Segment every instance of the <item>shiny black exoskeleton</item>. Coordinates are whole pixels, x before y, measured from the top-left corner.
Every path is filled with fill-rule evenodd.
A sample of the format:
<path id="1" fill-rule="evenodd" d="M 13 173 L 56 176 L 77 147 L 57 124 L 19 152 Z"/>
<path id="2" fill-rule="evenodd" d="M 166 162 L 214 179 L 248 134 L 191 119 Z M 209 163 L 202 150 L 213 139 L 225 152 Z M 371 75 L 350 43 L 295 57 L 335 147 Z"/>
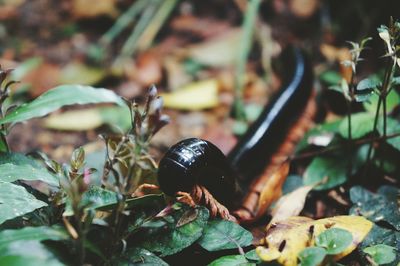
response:
<path id="1" fill-rule="evenodd" d="M 233 201 L 239 191 L 239 187 L 237 183 L 237 178 L 224 154 L 214 145 L 207 141 L 196 138 L 190 138 L 179 142 L 170 148 L 160 162 L 158 172 L 158 178 L 159 184 L 164 193 L 171 196 L 180 191 L 185 191 L 190 192 L 196 183 L 197 184 L 204 186 L 223 204 L 229 206 Z"/>
<path id="2" fill-rule="evenodd" d="M 268 105 L 227 157 L 214 145 L 209 142 L 199 139 L 186 139 L 174 145 L 165 155 L 159 164 L 158 180 L 161 188 L 167 195 L 173 195 L 178 191 L 185 191 L 190 192 L 195 184 L 200 184 L 206 187 L 214 196 L 218 200 L 225 205 L 232 206 L 232 202 L 237 195 L 238 182 L 241 188 L 246 188 L 251 181 L 261 173 L 284 140 L 287 132 L 291 125 L 301 114 L 311 94 L 313 77 L 311 67 L 300 50 L 295 48 L 289 48 L 284 51 L 279 60 L 283 69 L 282 76 L 283 86 L 278 94 Z"/>

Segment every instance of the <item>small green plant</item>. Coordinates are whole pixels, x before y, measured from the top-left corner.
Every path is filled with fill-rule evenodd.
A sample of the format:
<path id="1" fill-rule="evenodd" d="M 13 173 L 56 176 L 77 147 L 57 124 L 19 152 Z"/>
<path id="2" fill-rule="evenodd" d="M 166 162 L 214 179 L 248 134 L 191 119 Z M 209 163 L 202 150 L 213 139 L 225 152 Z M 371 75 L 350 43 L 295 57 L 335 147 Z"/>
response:
<path id="1" fill-rule="evenodd" d="M 0 75 L 2 83 L 0 107 L 2 111 L 0 118 L 1 133 L 0 170 L 0 265 L 12 265 L 17 262 L 32 265 L 120 265 L 145 263 L 160 265 L 169 265 L 161 258 L 176 254 L 196 243 L 205 250 L 216 251 L 230 249 L 237 249 L 243 254 L 243 248 L 252 245 L 252 234 L 233 222 L 209 219 L 209 211 L 204 207 L 187 205 L 166 199 L 156 186 L 156 165 L 149 153 L 150 140 L 168 121 L 168 117 L 162 114 L 162 99 L 157 96 L 157 91 L 154 86 L 150 88 L 145 104 L 141 106 L 134 101 L 123 99 L 110 90 L 77 85 L 63 85 L 50 90 L 31 102 L 13 108 L 4 106 L 9 93 L 9 87 L 13 82 L 7 80 L 8 71 L 1 71 Z M 34 118 L 44 116 L 64 106 L 78 104 L 92 104 L 94 103 L 110 103 L 120 106 L 119 115 L 130 116 L 131 127 L 125 132 L 101 134 L 101 138 L 105 141 L 105 160 L 100 168 L 94 169 L 86 159 L 86 154 L 84 148 L 78 148 L 74 151 L 68 164 L 61 164 L 53 160 L 43 153 L 38 152 L 35 157 L 11 151 L 6 141 L 12 125 Z"/>
<path id="2" fill-rule="evenodd" d="M 321 265 L 324 260 L 324 265 L 328 264 L 331 265 L 335 265 L 333 259 L 332 261 L 332 256 L 339 254 L 345 250 L 352 242 L 352 234 L 348 231 L 343 229 L 337 228 L 332 228 L 327 230 L 315 237 L 315 247 L 309 247 L 300 252 L 298 257 L 300 261 L 300 266 L 316 266 Z"/>

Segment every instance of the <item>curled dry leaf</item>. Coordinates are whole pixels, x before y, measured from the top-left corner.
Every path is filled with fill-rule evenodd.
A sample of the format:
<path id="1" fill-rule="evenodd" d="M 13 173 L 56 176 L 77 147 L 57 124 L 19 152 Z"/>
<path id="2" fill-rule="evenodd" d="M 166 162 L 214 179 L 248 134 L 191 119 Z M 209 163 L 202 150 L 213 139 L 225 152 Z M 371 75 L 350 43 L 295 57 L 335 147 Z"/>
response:
<path id="1" fill-rule="evenodd" d="M 330 228 L 340 228 L 349 231 L 352 235 L 352 243 L 342 252 L 334 256 L 335 261 L 340 259 L 349 254 L 361 243 L 373 226 L 373 223 L 360 216 L 337 216 L 323 219 L 315 220 L 305 217 L 296 216 L 277 223 L 271 224 L 267 230 L 267 235 L 264 241 L 265 246 L 260 246 L 256 248 L 257 253 L 263 261 L 271 261 L 276 260 L 284 266 L 297 265 L 297 258 L 299 253 L 307 247 L 314 246 L 315 242 L 315 237 Z"/>
<path id="2" fill-rule="evenodd" d="M 311 185 L 307 186 L 303 186 L 295 190 L 279 199 L 279 200 L 276 204 L 271 212 L 272 217 L 273 217 L 269 224 L 272 224 L 287 219 L 290 217 L 299 215 L 303 208 L 308 194 L 313 188 L 316 185 Z"/>
<path id="3" fill-rule="evenodd" d="M 256 217 L 260 217 L 265 214 L 270 205 L 281 196 L 282 192 L 282 187 L 284 183 L 289 172 L 289 164 L 290 163 L 286 162 L 281 165 L 267 181 L 264 186 L 263 190 L 261 192 L 260 197 L 258 203 L 258 209 L 256 213 Z"/>
<path id="4" fill-rule="evenodd" d="M 171 93 L 164 93 L 159 95 L 164 99 L 164 106 L 167 108 L 179 109 L 184 110 L 198 110 L 216 107 L 219 103 L 218 94 L 218 82 L 213 79 L 209 79 L 211 80 L 206 80 L 189 84 L 186 86 L 178 90 Z"/>

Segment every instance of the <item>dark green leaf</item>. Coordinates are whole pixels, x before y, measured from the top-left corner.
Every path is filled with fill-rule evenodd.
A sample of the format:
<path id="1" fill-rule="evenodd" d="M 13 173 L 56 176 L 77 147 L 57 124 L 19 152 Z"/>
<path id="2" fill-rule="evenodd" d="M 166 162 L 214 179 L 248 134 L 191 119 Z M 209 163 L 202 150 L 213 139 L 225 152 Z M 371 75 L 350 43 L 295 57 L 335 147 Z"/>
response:
<path id="1" fill-rule="evenodd" d="M 245 256 L 241 255 L 227 255 L 229 256 L 224 256 L 210 263 L 208 266 L 255 266 L 256 264 L 248 261 Z"/>
<path id="2" fill-rule="evenodd" d="M 254 261 L 259 261 L 261 260 L 259 256 L 257 254 L 255 249 L 254 249 L 252 250 L 251 250 L 245 253 L 245 257 L 249 260 Z"/>
<path id="3" fill-rule="evenodd" d="M 391 194 L 387 194 L 388 189 L 385 189 L 385 187 L 380 188 L 378 191 L 378 194 L 374 194 L 359 186 L 355 186 L 350 189 L 350 196 L 351 200 L 355 205 L 352 207 L 351 212 L 353 214 L 361 215 L 370 220 L 376 222 L 385 221 L 392 225 L 396 230 L 400 231 L 400 211 L 398 207 L 396 196 L 392 196 Z M 399 189 L 393 188 L 399 193 L 400 193 Z M 385 192 L 380 193 L 381 190 Z"/>
<path id="4" fill-rule="evenodd" d="M 373 90 L 381 86 L 381 83 L 379 79 L 373 78 L 368 78 L 361 80 L 357 85 L 356 90 L 359 91 L 368 90 Z"/>
<path id="5" fill-rule="evenodd" d="M 342 77 L 339 72 L 329 70 L 324 72 L 319 76 L 319 79 L 324 82 L 328 85 L 336 85 L 340 83 L 342 79 Z"/>
<path id="6" fill-rule="evenodd" d="M 15 185 L 11 183 L 1 182 L 0 180 L 0 223 L 1 225 L 4 221 L 18 217 L 42 207 L 47 206 L 46 203 L 38 200 L 31 194 L 26 191 L 22 186 Z"/>
<path id="7" fill-rule="evenodd" d="M 400 123 L 396 120 L 391 118 L 387 118 L 387 132 L 386 130 L 387 135 L 390 135 L 400 133 Z M 396 137 L 390 138 L 386 140 L 386 142 L 396 149 L 400 151 L 400 136 L 398 136 Z M 383 119 L 380 119 L 378 125 L 378 131 L 382 137 L 383 135 Z"/>
<path id="8" fill-rule="evenodd" d="M 145 249 L 137 248 L 132 248 L 134 249 L 129 249 L 118 258 L 113 261 L 113 265 L 123 266 L 140 265 L 144 266 L 145 265 L 149 266 L 154 265 L 164 266 L 168 266 L 168 264 L 164 261 L 158 257 L 156 255 Z"/>
<path id="9" fill-rule="evenodd" d="M 352 115 L 351 119 L 352 125 L 351 123 L 352 131 L 352 138 L 355 139 L 360 138 L 371 132 L 372 132 L 373 128 L 374 119 L 374 115 L 370 113 L 364 112 L 360 112 L 362 113 L 357 113 Z M 339 131 L 340 135 L 344 138 L 348 138 L 349 137 L 348 132 L 348 121 L 347 117 L 342 120 L 342 121 L 339 126 Z"/>
<path id="10" fill-rule="evenodd" d="M 0 181 L 7 182 L 13 182 L 17 180 L 34 181 L 38 180 L 54 186 L 59 186 L 59 182 L 58 177 L 51 173 L 43 166 L 39 163 L 33 159 L 22 154 L 14 153 L 2 153 L 0 156 Z"/>
<path id="11" fill-rule="evenodd" d="M 340 119 L 335 121 L 317 125 L 309 131 L 306 134 L 296 147 L 296 153 L 298 153 L 306 148 L 310 145 L 310 139 L 321 136 L 329 136 L 329 134 L 332 134 L 338 132 L 338 128 L 340 124 L 343 121 Z"/>
<path id="12" fill-rule="evenodd" d="M 304 185 L 314 185 L 321 182 L 322 183 L 314 188 L 316 190 L 320 190 L 329 189 L 342 184 L 347 181 L 347 171 L 348 161 L 342 157 L 338 156 L 321 156 L 313 159 L 313 160 L 307 168 L 304 174 Z"/>
<path id="13" fill-rule="evenodd" d="M 182 207 L 168 216 L 161 218 L 168 222 L 166 227 L 156 229 L 154 228 L 148 228 L 143 236 L 144 238 L 140 245 L 142 247 L 161 256 L 165 256 L 174 254 L 189 246 L 201 237 L 203 230 L 207 223 L 209 213 L 207 209 L 203 207 L 196 207 L 197 215 L 196 219 L 184 225 L 178 227 L 177 224 L 182 216 L 190 207 L 185 205 L 181 205 Z"/>
<path id="14" fill-rule="evenodd" d="M 392 247 L 398 251 L 400 248 L 400 232 L 391 229 L 387 229 L 376 225 L 374 225 L 370 232 L 364 240 L 359 247 L 360 254 L 364 257 L 367 255 L 361 251 L 367 247 L 376 246 L 374 245 L 384 244 Z M 400 261 L 400 253 L 396 251 L 396 259 L 392 263 L 386 264 L 389 266 L 397 266 Z"/>
<path id="15" fill-rule="evenodd" d="M 390 113 L 400 102 L 400 95 L 394 90 L 392 90 L 388 95 L 386 99 L 387 103 L 387 112 Z M 366 110 L 367 111 L 373 114 L 377 113 L 376 112 L 377 107 L 379 98 L 379 95 L 375 94 L 373 94 L 369 99 L 368 101 L 363 102 L 363 105 Z M 383 112 L 383 108 L 381 108 L 380 110 L 381 114 Z"/>
<path id="16" fill-rule="evenodd" d="M 0 153 L 7 152 L 8 150 L 7 145 L 5 141 L 6 141 L 4 136 L 2 135 L 1 135 L 2 133 L 0 132 Z M 3 138 L 4 137 L 4 140 Z"/>
<path id="17" fill-rule="evenodd" d="M 379 244 L 374 246 L 368 247 L 363 249 L 364 252 L 370 255 L 373 260 L 378 264 L 385 264 L 393 262 L 396 258 L 396 252 L 395 248 L 392 247 L 387 245 L 381 244 Z"/>
<path id="18" fill-rule="evenodd" d="M 317 266 L 321 264 L 327 254 L 326 250 L 324 248 L 318 247 L 309 247 L 300 252 L 298 256 L 300 260 L 300 266 Z"/>
<path id="19" fill-rule="evenodd" d="M 103 102 L 115 103 L 124 107 L 124 101 L 112 91 L 105 89 L 97 89 L 89 86 L 75 85 L 62 85 L 46 92 L 31 102 L 22 105 L 15 109 L 0 120 L 0 124 L 21 122 L 32 118 L 44 116 L 64 106 L 76 104 L 105 103 Z"/>
<path id="20" fill-rule="evenodd" d="M 323 232 L 317 236 L 315 240 L 317 246 L 322 247 L 326 249 L 327 254 L 333 255 L 338 254 L 344 251 L 351 243 L 353 238 L 351 233 L 349 231 L 339 228 L 332 228 Z"/>
<path id="21" fill-rule="evenodd" d="M 55 255 L 44 245 L 38 241 L 32 240 L 24 241 L 26 240 L 21 240 L 12 242 L 8 245 L 0 249 L 0 265 L 15 266 L 35 266 L 42 265 L 51 266 L 55 266 L 66 265 L 59 261 Z"/>
<path id="22" fill-rule="evenodd" d="M 284 184 L 283 185 L 282 190 L 282 194 L 284 195 L 289 193 L 304 185 L 302 177 L 297 175 L 289 175 L 286 179 Z"/>
<path id="23" fill-rule="evenodd" d="M 66 240 L 70 238 L 68 234 L 62 227 L 52 226 L 54 227 L 42 226 L 38 227 L 26 227 L 19 229 L 11 229 L 0 231 L 0 250 L 6 246 L 10 243 L 14 241 L 25 240 L 23 241 L 32 240 L 40 241 L 47 240 Z"/>
<path id="24" fill-rule="evenodd" d="M 200 238 L 198 243 L 205 249 L 209 251 L 214 251 L 244 247 L 251 245 L 253 237 L 251 233 L 236 223 L 230 221 L 224 220 L 212 220 L 214 221 L 209 221 L 207 225 L 204 229 L 203 236 Z"/>

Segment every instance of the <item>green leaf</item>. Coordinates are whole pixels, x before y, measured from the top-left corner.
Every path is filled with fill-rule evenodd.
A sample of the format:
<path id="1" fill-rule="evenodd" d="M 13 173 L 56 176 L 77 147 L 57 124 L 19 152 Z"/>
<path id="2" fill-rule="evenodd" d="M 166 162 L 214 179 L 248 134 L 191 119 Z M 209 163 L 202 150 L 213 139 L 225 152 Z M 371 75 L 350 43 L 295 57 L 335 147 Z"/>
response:
<path id="1" fill-rule="evenodd" d="M 316 237 L 316 245 L 320 247 L 322 247 L 326 249 L 327 254 L 333 255 L 338 254 L 344 251 L 351 243 L 353 238 L 351 233 L 349 231 L 339 228 L 332 228 L 323 232 Z"/>
<path id="2" fill-rule="evenodd" d="M 7 152 L 8 150 L 7 145 L 5 141 L 6 141 L 4 136 L 2 135 L 1 135 L 2 133 L 0 132 L 0 153 Z"/>
<path id="3" fill-rule="evenodd" d="M 387 103 L 387 112 L 390 113 L 400 102 L 400 96 L 398 92 L 394 90 L 392 90 L 388 95 L 386 99 Z M 377 107 L 379 99 L 379 95 L 375 94 L 373 94 L 369 99 L 368 101 L 363 102 L 363 105 L 366 110 L 367 111 L 373 114 L 377 113 L 376 112 Z M 381 108 L 379 113 L 383 113 L 383 108 Z"/>
<path id="4" fill-rule="evenodd" d="M 254 261 L 261 261 L 261 258 L 257 255 L 256 250 L 257 249 L 252 249 L 254 250 L 251 250 L 245 253 L 245 257 L 249 260 Z"/>
<path id="5" fill-rule="evenodd" d="M 245 256 L 241 255 L 227 255 L 229 256 L 224 256 L 219 258 L 207 265 L 210 266 L 254 266 L 257 264 L 255 263 L 251 263 L 247 260 Z"/>
<path id="6" fill-rule="evenodd" d="M 21 80 L 28 74 L 42 64 L 43 60 L 41 57 L 34 57 L 27 60 L 20 64 L 12 71 L 10 76 L 10 80 L 20 81 Z"/>
<path id="7" fill-rule="evenodd" d="M 340 124 L 343 121 L 340 119 L 337 120 L 332 122 L 330 122 L 316 125 L 316 126 L 306 133 L 302 140 L 299 143 L 296 147 L 296 153 L 298 153 L 306 148 L 310 146 L 309 140 L 316 137 L 323 136 L 328 136 L 331 134 L 338 132 L 338 128 Z"/>
<path id="8" fill-rule="evenodd" d="M 134 249 L 129 249 L 118 258 L 113 260 L 112 266 L 113 265 L 121 266 L 142 265 L 146 265 L 150 266 L 151 265 L 168 266 L 168 264 L 164 261 L 158 257 L 156 255 L 145 249 L 139 248 L 132 248 Z"/>
<path id="9" fill-rule="evenodd" d="M 86 206 L 86 209 L 90 209 L 104 211 L 112 210 L 116 207 L 117 203 L 117 193 L 109 190 L 103 189 L 97 186 L 91 186 L 87 191 L 83 193 L 82 198 L 80 204 L 82 206 Z M 158 204 L 165 201 L 162 194 L 149 194 L 144 196 L 136 198 L 131 198 L 126 200 L 126 209 L 129 209 L 145 205 L 150 205 Z M 72 207 L 69 201 L 67 201 L 65 211 L 62 215 L 69 216 L 73 215 Z"/>
<path id="10" fill-rule="evenodd" d="M 113 92 L 106 89 L 97 89 L 89 86 L 75 85 L 61 85 L 46 92 L 31 102 L 22 105 L 15 109 L 0 120 L 0 124 L 21 122 L 32 118 L 44 116 L 64 106 L 76 104 L 103 103 L 107 102 L 110 103 L 114 103 L 123 106 L 125 104 L 122 99 Z"/>
<path id="11" fill-rule="evenodd" d="M 0 223 L 1 225 L 4 221 L 18 217 L 42 207 L 47 206 L 46 203 L 38 200 L 31 194 L 26 191 L 26 189 L 21 186 L 15 185 L 11 183 L 1 182 L 0 180 Z"/>
<path id="12" fill-rule="evenodd" d="M 201 237 L 203 230 L 207 223 L 209 216 L 208 210 L 204 207 L 198 207 L 194 208 L 184 205 L 179 205 L 182 207 L 178 210 L 175 210 L 172 214 L 161 218 L 168 223 L 163 227 L 155 229 L 156 228 L 148 228 L 147 231 L 142 234 L 143 240 L 140 245 L 142 247 L 161 256 L 165 256 L 174 254 L 189 246 Z M 184 215 L 187 216 L 186 212 L 190 212 L 196 217 L 192 221 L 182 224 L 181 219 Z"/>
<path id="13" fill-rule="evenodd" d="M 360 81 L 357 85 L 356 90 L 359 91 L 369 90 L 373 90 L 381 86 L 381 83 L 379 79 L 373 77 L 371 78 L 367 78 Z"/>
<path id="14" fill-rule="evenodd" d="M 400 133 L 400 123 L 396 120 L 388 117 L 387 120 L 387 126 L 386 130 L 387 135 L 390 135 Z M 393 147 L 398 150 L 400 150 L 400 136 L 395 137 L 391 138 L 390 138 L 386 140 L 387 143 Z M 381 136 L 383 136 L 383 119 L 379 119 L 378 126 L 378 131 Z"/>
<path id="15" fill-rule="evenodd" d="M 300 266 L 317 266 L 321 264 L 327 254 L 326 250 L 324 248 L 318 247 L 309 247 L 300 252 L 298 256 L 300 260 Z"/>
<path id="16" fill-rule="evenodd" d="M 360 112 L 362 113 L 357 113 L 352 115 L 351 119 L 352 125 L 351 123 L 352 131 L 352 138 L 355 139 L 360 138 L 373 131 L 374 115 L 370 113 L 364 112 Z M 348 121 L 347 117 L 342 120 L 342 121 L 339 126 L 339 131 L 340 135 L 344 138 L 348 138 Z"/>
<path id="17" fill-rule="evenodd" d="M 378 245 L 373 246 L 363 249 L 363 251 L 371 256 L 375 263 L 380 264 L 385 264 L 393 262 L 396 258 L 396 252 L 395 248 L 392 247 L 387 245 L 382 244 L 378 244 Z"/>
<path id="18" fill-rule="evenodd" d="M 26 240 L 21 240 L 10 243 L 8 246 L 2 248 L 0 251 L 0 265 L 15 266 L 35 266 L 42 265 L 51 266 L 55 266 L 66 265 L 61 263 L 57 257 L 44 245 L 38 241 L 32 240 L 24 241 Z"/>
<path id="19" fill-rule="evenodd" d="M 214 221 L 209 221 L 207 225 L 204 229 L 203 236 L 200 238 L 198 243 L 205 249 L 209 251 L 215 251 L 228 249 L 232 249 L 240 247 L 244 247 L 248 246 L 252 244 L 253 237 L 251 233 L 236 223 L 230 221 L 224 220 L 212 220 Z"/>
<path id="20" fill-rule="evenodd" d="M 399 189 L 393 187 L 385 186 L 379 187 L 377 195 L 359 186 L 355 186 L 350 189 L 350 197 L 351 201 L 355 204 L 350 211 L 350 213 L 364 216 L 366 218 L 374 222 L 385 221 L 393 226 L 396 230 L 400 231 L 400 211 L 398 207 L 397 200 L 397 195 L 400 191 Z M 389 191 L 393 191 L 390 194 Z"/>
<path id="21" fill-rule="evenodd" d="M 316 190 L 320 190 L 329 189 L 337 186 L 342 184 L 347 181 L 347 172 L 348 160 L 342 157 L 338 156 L 323 156 L 314 158 L 307 168 L 304 174 L 304 185 L 314 185 L 317 183 L 323 183 L 313 188 Z"/>
<path id="22" fill-rule="evenodd" d="M 22 154 L 16 153 L 2 153 L 0 156 L 0 181 L 7 182 L 13 182 L 17 180 L 34 181 L 38 180 L 54 186 L 59 186 L 59 181 L 57 176 L 51 173 L 43 166 L 38 162 L 33 159 Z"/>
<path id="23" fill-rule="evenodd" d="M 400 232 L 394 230 L 381 227 L 375 224 L 367 236 L 364 240 L 359 247 L 360 254 L 364 257 L 368 254 L 360 251 L 366 248 L 377 245 L 382 244 L 393 247 L 396 250 L 400 250 Z M 387 264 L 387 266 L 397 266 L 400 261 L 400 253 L 396 252 L 396 259 L 392 262 Z M 367 264 L 367 260 L 366 262 L 365 264 Z"/>
<path id="24" fill-rule="evenodd" d="M 328 85 L 336 85 L 340 83 L 342 79 L 342 76 L 337 71 L 333 71 L 329 70 L 324 72 L 319 76 L 319 79 Z M 342 93 L 341 89 L 340 90 Z"/>
<path id="25" fill-rule="evenodd" d="M 69 235 L 64 228 L 56 226 L 51 227 L 45 226 L 38 227 L 26 227 L 19 229 L 11 229 L 0 231 L 0 250 L 5 247 L 11 242 L 23 240 L 23 241 L 34 240 L 38 241 L 49 240 L 65 240 L 69 239 Z"/>

